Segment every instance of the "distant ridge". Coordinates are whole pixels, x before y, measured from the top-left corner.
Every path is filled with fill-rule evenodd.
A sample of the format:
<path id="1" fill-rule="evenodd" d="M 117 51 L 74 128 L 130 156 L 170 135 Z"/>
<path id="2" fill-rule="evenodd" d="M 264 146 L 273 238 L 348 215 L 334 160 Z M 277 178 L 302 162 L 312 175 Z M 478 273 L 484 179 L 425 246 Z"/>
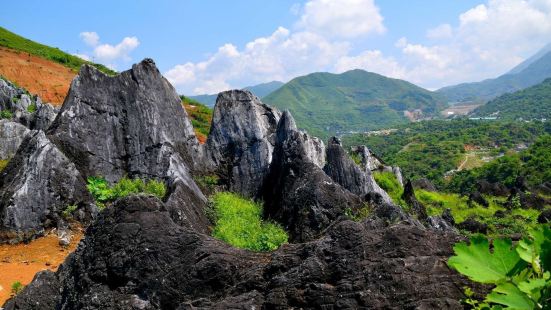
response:
<path id="1" fill-rule="evenodd" d="M 250 91 L 258 97 L 262 98 L 268 95 L 282 86 L 285 83 L 278 81 L 270 81 L 272 82 L 263 83 L 256 85 L 252 86 L 248 86 L 242 89 Z M 196 100 L 205 105 L 212 108 L 215 105 L 218 94 L 205 94 L 203 95 L 189 96 L 189 98 Z"/>
<path id="2" fill-rule="evenodd" d="M 441 88 L 437 92 L 445 96 L 451 102 L 473 102 L 484 103 L 501 95 L 523 89 L 540 83 L 547 78 L 551 77 L 551 43 L 536 54 L 517 66 L 507 73 L 494 79 L 490 79 L 479 82 L 467 83 Z"/>

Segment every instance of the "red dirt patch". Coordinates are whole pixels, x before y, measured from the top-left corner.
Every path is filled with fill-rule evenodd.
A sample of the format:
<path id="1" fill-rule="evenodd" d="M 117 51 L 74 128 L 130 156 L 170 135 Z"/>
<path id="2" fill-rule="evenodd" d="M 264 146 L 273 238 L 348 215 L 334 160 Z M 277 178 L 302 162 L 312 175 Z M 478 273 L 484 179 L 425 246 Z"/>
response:
<path id="1" fill-rule="evenodd" d="M 46 236 L 35 240 L 27 244 L 7 245 L 0 245 L 0 307 L 11 295 L 11 287 L 14 282 L 18 281 L 25 285 L 29 284 L 37 272 L 48 269 L 53 271 L 57 270 L 58 266 L 62 263 L 69 254 L 75 250 L 83 235 L 82 231 L 73 231 L 73 237 L 70 245 L 66 248 L 59 245 L 57 236 L 53 233 Z"/>
<path id="2" fill-rule="evenodd" d="M 48 102 L 58 106 L 62 104 L 68 92 L 72 79 L 76 76 L 76 72 L 60 64 L 26 53 L 0 47 L 0 74 L 9 80 L 26 89 L 31 93 L 39 95 L 44 102 Z"/>

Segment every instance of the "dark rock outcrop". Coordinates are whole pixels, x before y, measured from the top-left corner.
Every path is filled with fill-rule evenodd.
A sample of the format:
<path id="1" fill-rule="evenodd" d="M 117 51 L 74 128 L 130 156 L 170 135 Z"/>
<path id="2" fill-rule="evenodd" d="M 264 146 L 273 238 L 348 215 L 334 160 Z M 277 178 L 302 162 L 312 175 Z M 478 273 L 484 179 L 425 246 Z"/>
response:
<path id="1" fill-rule="evenodd" d="M 0 176 L 0 242 L 17 242 L 26 240 L 43 233 L 45 228 L 57 226 L 61 220 L 60 214 L 68 205 L 77 205 L 82 212 L 76 212 L 81 215 L 80 220 L 85 223 L 89 221 L 97 211 L 92 198 L 88 192 L 85 181 L 76 167 L 46 136 L 43 131 L 34 131 L 28 135 L 21 145 L 17 153 Z"/>
<path id="2" fill-rule="evenodd" d="M 5 310 L 22 309 L 215 309 L 239 308 L 278 309 L 300 308 L 305 309 L 355 309 L 359 308 L 386 309 L 463 309 L 459 301 L 465 281 L 446 266 L 446 258 L 451 255 L 451 244 L 458 241 L 456 235 L 425 230 L 406 224 L 387 226 L 376 220 L 361 222 L 343 221 L 329 228 L 324 236 L 312 242 L 286 245 L 272 253 L 254 253 L 233 248 L 207 236 L 175 224 L 159 200 L 153 197 L 136 196 L 126 198 L 101 213 L 98 219 L 87 231 L 85 239 L 55 274 L 49 271 L 39 273 L 31 284 L 5 305 Z"/>
<path id="3" fill-rule="evenodd" d="M 281 113 L 276 109 L 263 104 L 251 92 L 242 90 L 233 90 L 219 93 L 214 110 L 212 125 L 207 142 L 207 154 L 212 161 L 218 173 L 231 191 L 238 192 L 246 196 L 254 197 L 258 195 L 269 169 L 275 142 L 275 134 Z"/>
<path id="4" fill-rule="evenodd" d="M 542 224 L 551 223 L 551 209 L 547 209 L 543 211 L 542 211 L 538 217 L 537 219 L 538 223 Z"/>
<path id="5" fill-rule="evenodd" d="M 302 242 L 314 239 L 340 216 L 344 214 L 345 209 L 357 210 L 362 204 L 361 199 L 342 187 L 325 174 L 321 168 L 313 163 L 306 142 L 309 138 L 307 134 L 297 130 L 295 122 L 290 113 L 286 111 L 282 116 L 278 125 L 273 158 L 268 175 L 264 184 L 264 192 L 265 210 L 266 216 L 282 223 L 290 235 L 291 242 Z"/>
<path id="6" fill-rule="evenodd" d="M 206 205 L 206 199 L 193 180 L 191 172 L 204 164 L 203 156 L 189 119 L 174 88 L 161 75 L 152 60 L 147 59 L 114 77 L 108 76 L 91 66 L 83 66 L 79 74 L 73 81 L 68 95 L 61 110 L 50 127 L 49 123 L 55 112 L 41 105 L 38 109 L 35 127 L 49 127 L 46 135 L 42 132 L 36 133 L 10 162 L 0 183 L 0 212 L 1 216 L 0 231 L 5 232 L 0 239 L 14 240 L 15 234 L 27 238 L 40 233 L 46 228 L 58 222 L 58 213 L 69 205 L 77 204 L 83 208 L 86 219 L 95 213 L 90 206 L 91 198 L 86 189 L 86 178 L 92 176 L 102 176 L 112 183 L 125 176 L 133 178 L 157 179 L 165 182 L 170 190 L 165 204 L 177 222 L 205 232 L 209 226 L 203 210 Z"/>
<path id="7" fill-rule="evenodd" d="M 371 170 L 367 169 L 368 165 L 364 166 L 362 170 L 349 156 L 342 147 L 340 141 L 334 137 L 329 140 L 327 148 L 326 164 L 323 170 L 324 170 L 329 177 L 339 184 L 353 193 L 362 197 L 368 194 L 373 193 L 380 195 L 384 203 L 393 204 L 391 197 L 375 182 Z"/>
<path id="8" fill-rule="evenodd" d="M 419 189 L 427 191 L 436 192 L 437 190 L 433 183 L 429 180 L 425 178 L 420 178 L 422 179 L 419 179 L 412 181 L 412 186 L 413 184 L 414 189 Z"/>
<path id="9" fill-rule="evenodd" d="M 485 180 L 481 180 L 477 182 L 476 187 L 477 191 L 483 194 L 486 194 L 496 196 L 508 196 L 509 194 L 509 190 L 507 187 L 500 183 L 491 183 Z"/>
<path id="10" fill-rule="evenodd" d="M 428 219 L 428 217 L 425 206 L 418 201 L 415 195 L 414 189 L 411 180 L 407 180 L 402 197 L 407 204 L 411 207 L 412 211 L 417 217 L 418 220 L 424 221 Z"/>
<path id="11" fill-rule="evenodd" d="M 469 204 L 476 203 L 486 208 L 489 207 L 489 203 L 488 202 L 479 191 L 474 191 L 469 195 L 468 200 Z"/>
<path id="12" fill-rule="evenodd" d="M 469 218 L 464 221 L 456 225 L 457 228 L 465 230 L 474 233 L 479 233 L 486 234 L 488 229 L 487 225 L 476 220 L 472 218 Z"/>

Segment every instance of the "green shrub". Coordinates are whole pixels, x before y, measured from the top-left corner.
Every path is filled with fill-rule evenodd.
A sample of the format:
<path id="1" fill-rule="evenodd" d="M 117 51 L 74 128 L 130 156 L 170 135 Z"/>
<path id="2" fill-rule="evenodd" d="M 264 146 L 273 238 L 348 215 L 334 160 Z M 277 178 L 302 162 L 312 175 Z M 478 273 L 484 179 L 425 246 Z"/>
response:
<path id="1" fill-rule="evenodd" d="M 119 198 L 126 197 L 133 194 L 144 193 L 155 195 L 161 199 L 165 196 L 167 191 L 164 183 L 156 180 L 150 180 L 146 182 L 140 179 L 131 179 L 124 177 L 111 187 L 103 177 L 89 177 L 87 180 L 87 188 L 96 201 L 99 208 L 102 210 L 106 203 L 111 202 Z"/>
<path id="2" fill-rule="evenodd" d="M 27 107 L 27 111 L 30 113 L 33 113 L 37 111 L 37 105 L 34 103 L 32 104 Z"/>
<path id="3" fill-rule="evenodd" d="M 203 189 L 210 190 L 208 191 L 213 191 L 216 185 L 219 185 L 219 181 L 220 181 L 219 177 L 216 175 L 204 175 L 206 176 L 202 176 L 194 177 L 194 181 Z"/>
<path id="4" fill-rule="evenodd" d="M 235 194 L 225 192 L 221 192 L 214 195 L 211 199 L 211 203 L 215 224 L 213 231 L 213 236 L 236 247 L 247 249 L 254 251 L 271 251 L 276 249 L 281 245 L 287 242 L 288 238 L 287 234 L 278 224 L 261 221 L 262 209 L 262 205 L 243 198 Z"/>
<path id="5" fill-rule="evenodd" d="M 13 283 L 12 282 L 11 288 L 11 292 L 14 296 L 18 294 L 22 291 L 24 287 L 21 283 L 22 282 L 17 281 Z"/>
<path id="6" fill-rule="evenodd" d="M 402 199 L 403 189 L 396 177 L 393 173 L 389 172 L 374 172 L 373 175 L 376 182 L 379 186 L 387 192 L 394 202 L 394 203 L 399 205 L 403 207 L 407 207 L 405 201 Z"/>
<path id="7" fill-rule="evenodd" d="M 367 218 L 371 215 L 372 211 L 372 209 L 369 205 L 365 204 L 364 206 L 355 212 L 350 208 L 346 208 L 345 210 L 345 214 L 349 219 L 357 222 L 363 220 Z"/>
<path id="8" fill-rule="evenodd" d="M 529 236 L 513 245 L 510 239 L 494 239 L 490 247 L 490 242 L 486 237 L 478 236 L 471 238 L 470 245 L 462 242 L 454 246 L 455 255 L 448 260 L 448 265 L 475 282 L 492 285 L 493 289 L 482 302 L 473 298 L 472 291 L 467 290 L 465 303 L 476 309 L 528 309 L 551 309 L 551 229 L 545 225 L 541 225 L 529 231 Z"/>
<path id="9" fill-rule="evenodd" d="M 61 214 L 63 218 L 67 219 L 71 218 L 73 214 L 77 209 L 78 207 L 75 205 L 70 205 L 66 207 L 65 210 L 63 210 Z"/>
<path id="10" fill-rule="evenodd" d="M 0 172 L 1 172 L 5 169 L 9 162 L 9 159 L 4 159 L 6 160 L 0 160 Z"/>
<path id="11" fill-rule="evenodd" d="M 0 111 L 0 118 L 5 119 L 11 119 L 13 116 L 12 112 L 8 110 L 4 110 Z"/>

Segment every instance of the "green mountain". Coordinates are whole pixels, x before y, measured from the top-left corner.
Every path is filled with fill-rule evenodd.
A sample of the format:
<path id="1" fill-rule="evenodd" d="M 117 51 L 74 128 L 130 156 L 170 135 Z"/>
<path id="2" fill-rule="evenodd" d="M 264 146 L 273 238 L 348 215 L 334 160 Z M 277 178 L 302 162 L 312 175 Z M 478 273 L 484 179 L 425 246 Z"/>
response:
<path id="1" fill-rule="evenodd" d="M 521 118 L 525 120 L 540 119 L 551 119 L 551 78 L 541 83 L 523 90 L 508 94 L 503 95 L 474 110 L 472 116 L 496 116 L 501 119 L 514 120 Z"/>
<path id="2" fill-rule="evenodd" d="M 404 111 L 413 111 L 419 108 L 425 116 L 435 114 L 445 106 L 445 99 L 441 96 L 402 80 L 388 78 L 381 75 L 360 70 L 353 70 L 341 74 L 321 73 L 314 73 L 294 79 L 264 98 L 263 102 L 277 107 L 282 110 L 287 109 L 292 113 L 300 127 L 307 130 L 312 134 L 325 138 L 330 135 L 354 131 L 365 131 L 407 123 L 409 119 L 404 115 Z"/>
<path id="3" fill-rule="evenodd" d="M 260 98 L 266 97 L 266 96 L 283 86 L 284 84 L 283 82 L 275 81 L 271 81 L 273 82 L 264 83 L 253 86 L 248 86 L 243 89 L 248 90 Z"/>
<path id="4" fill-rule="evenodd" d="M 437 91 L 439 93 L 447 97 L 450 102 L 486 102 L 508 92 L 509 93 L 529 87 L 540 83 L 547 78 L 551 77 L 551 51 L 547 51 L 546 47 L 533 57 L 530 58 L 513 69 L 508 73 L 501 76 L 495 79 L 490 79 L 479 82 L 459 84 L 459 85 L 445 87 Z M 536 59 L 540 54 L 541 56 Z"/>
<path id="5" fill-rule="evenodd" d="M 271 81 L 273 82 L 264 83 L 256 85 L 243 88 L 243 89 L 248 90 L 260 98 L 262 98 L 268 95 L 279 88 L 285 83 L 277 81 Z M 216 94 L 209 95 L 205 94 L 206 95 L 202 95 L 190 96 L 188 97 L 199 102 L 209 107 L 214 107 L 218 95 Z"/>
<path id="6" fill-rule="evenodd" d="M 76 71 L 79 71 L 81 64 L 89 64 L 110 75 L 114 75 L 116 72 L 108 68 L 103 65 L 89 62 L 78 57 L 64 52 L 57 48 L 55 48 L 32 41 L 7 30 L 6 28 L 0 27 L 0 46 L 31 54 L 37 56 L 59 63 Z"/>

